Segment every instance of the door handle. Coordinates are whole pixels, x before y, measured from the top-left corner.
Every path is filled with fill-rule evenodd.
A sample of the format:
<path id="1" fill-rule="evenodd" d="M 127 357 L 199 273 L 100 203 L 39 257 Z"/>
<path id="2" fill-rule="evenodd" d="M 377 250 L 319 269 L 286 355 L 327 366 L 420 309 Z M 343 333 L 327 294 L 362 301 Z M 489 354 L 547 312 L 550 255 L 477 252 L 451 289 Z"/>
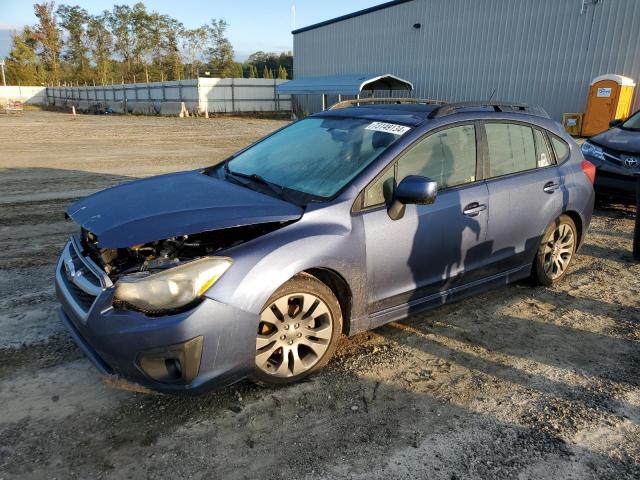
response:
<path id="1" fill-rule="evenodd" d="M 474 202 L 469 204 L 464 208 L 463 213 L 465 215 L 470 217 L 474 217 L 476 216 L 481 212 L 487 209 L 487 206 L 483 204 L 479 204 L 478 202 Z"/>
<path id="2" fill-rule="evenodd" d="M 543 190 L 546 193 L 552 193 L 559 189 L 560 185 L 555 182 L 551 181 L 549 182 L 548 182 L 544 185 Z"/>

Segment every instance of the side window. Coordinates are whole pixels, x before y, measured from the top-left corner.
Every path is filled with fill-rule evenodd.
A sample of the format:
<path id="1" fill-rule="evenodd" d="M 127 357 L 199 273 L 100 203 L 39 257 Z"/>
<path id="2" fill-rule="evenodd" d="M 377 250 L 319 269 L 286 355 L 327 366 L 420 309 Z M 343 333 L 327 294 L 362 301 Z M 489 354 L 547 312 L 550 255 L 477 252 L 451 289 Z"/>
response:
<path id="1" fill-rule="evenodd" d="M 534 135 L 536 152 L 537 168 L 546 167 L 554 164 L 555 163 L 553 155 L 552 156 L 547 142 L 543 132 L 537 129 L 534 129 Z"/>
<path id="2" fill-rule="evenodd" d="M 558 164 L 562 163 L 568 158 L 569 154 L 569 146 L 562 140 L 554 135 L 550 135 L 552 145 L 555 152 L 556 159 Z"/>
<path id="3" fill-rule="evenodd" d="M 536 153 L 532 128 L 523 125 L 503 123 L 486 123 L 485 127 L 490 166 L 489 177 L 495 177 L 536 168 L 537 164 Z"/>
<path id="4" fill-rule="evenodd" d="M 446 129 L 430 135 L 413 146 L 399 160 L 397 166 L 397 184 L 408 175 L 418 175 L 428 177 L 437 182 L 440 189 L 472 182 L 476 180 L 476 141 L 474 125 L 463 125 Z"/>
<path id="5" fill-rule="evenodd" d="M 391 201 L 395 184 L 394 166 L 392 166 L 378 179 L 369 186 L 365 192 L 364 207 L 368 207 L 388 203 Z"/>

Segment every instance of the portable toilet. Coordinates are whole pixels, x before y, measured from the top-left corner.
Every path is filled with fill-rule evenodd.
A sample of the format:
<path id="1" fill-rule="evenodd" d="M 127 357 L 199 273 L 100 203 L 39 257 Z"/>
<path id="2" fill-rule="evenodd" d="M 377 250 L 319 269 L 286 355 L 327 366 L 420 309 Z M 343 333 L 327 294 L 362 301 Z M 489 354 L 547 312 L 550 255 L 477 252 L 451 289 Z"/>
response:
<path id="1" fill-rule="evenodd" d="M 625 118 L 629 115 L 635 84 L 633 80 L 627 77 L 615 74 L 605 74 L 597 77 L 591 82 L 586 111 L 584 117 L 582 132 L 582 136 L 589 137 L 605 131 L 609 128 L 609 122 L 615 119 L 620 119 Z"/>

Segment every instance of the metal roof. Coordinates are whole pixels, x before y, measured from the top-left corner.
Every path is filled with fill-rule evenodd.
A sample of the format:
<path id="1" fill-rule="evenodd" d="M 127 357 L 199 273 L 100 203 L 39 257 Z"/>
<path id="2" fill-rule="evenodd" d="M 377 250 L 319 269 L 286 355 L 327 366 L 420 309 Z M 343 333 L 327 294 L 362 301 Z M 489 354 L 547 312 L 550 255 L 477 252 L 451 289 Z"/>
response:
<path id="1" fill-rule="evenodd" d="M 298 29 L 292 31 L 293 35 L 297 34 L 318 28 L 331 24 L 377 11 L 413 0 L 394 0 L 375 6 L 338 17 L 329 20 L 314 24 Z"/>
<path id="2" fill-rule="evenodd" d="M 374 74 L 353 74 L 349 75 L 344 75 L 313 77 L 300 78 L 285 82 L 277 86 L 276 90 L 278 94 L 296 94 L 300 95 L 311 94 L 356 95 L 365 90 L 383 90 L 387 91 L 392 90 L 413 90 L 413 86 L 411 82 L 389 74 L 378 75 Z"/>

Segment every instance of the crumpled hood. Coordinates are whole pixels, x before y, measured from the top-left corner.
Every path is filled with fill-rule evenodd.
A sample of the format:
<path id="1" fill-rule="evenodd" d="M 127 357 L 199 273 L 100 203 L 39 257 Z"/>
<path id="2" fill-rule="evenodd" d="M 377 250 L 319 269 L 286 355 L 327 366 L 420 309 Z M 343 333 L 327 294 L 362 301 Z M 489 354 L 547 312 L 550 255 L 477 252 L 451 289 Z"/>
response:
<path id="1" fill-rule="evenodd" d="M 619 128 L 613 128 L 590 138 L 595 143 L 604 147 L 629 153 L 640 153 L 640 132 L 621 129 Z"/>
<path id="2" fill-rule="evenodd" d="M 198 171 L 189 171 L 158 176 L 127 183 L 101 191 L 76 202 L 67 209 L 67 214 L 77 223 L 98 237 L 98 245 L 102 248 L 122 248 L 176 236 L 192 234 L 238 226 L 274 222 L 285 222 L 299 219 L 303 212 L 302 208 L 284 201 L 217 178 L 206 175 Z"/>

